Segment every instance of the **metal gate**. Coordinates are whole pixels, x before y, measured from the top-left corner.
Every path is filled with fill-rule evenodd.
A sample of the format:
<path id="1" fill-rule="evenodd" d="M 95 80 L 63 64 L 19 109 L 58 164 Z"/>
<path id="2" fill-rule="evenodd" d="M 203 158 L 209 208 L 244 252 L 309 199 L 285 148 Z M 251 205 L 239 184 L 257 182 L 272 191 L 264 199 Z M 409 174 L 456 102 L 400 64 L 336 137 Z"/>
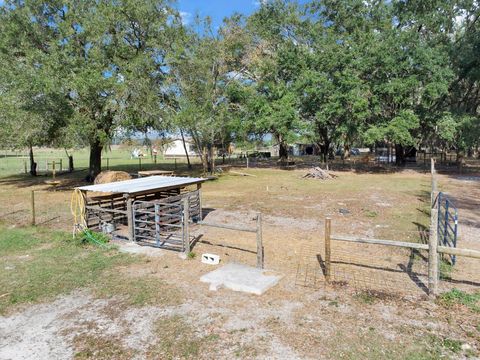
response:
<path id="1" fill-rule="evenodd" d="M 440 245 L 457 248 L 458 213 L 457 209 L 451 200 L 444 194 L 441 191 L 438 196 L 438 237 Z M 448 255 L 453 266 L 456 262 L 456 255 Z"/>
<path id="2" fill-rule="evenodd" d="M 143 244 L 179 251 L 186 251 L 189 247 L 191 240 L 188 230 L 188 221 L 196 222 L 200 220 L 201 214 L 200 196 L 199 191 L 193 191 L 176 196 L 173 196 L 157 200 L 147 201 L 134 201 L 133 206 L 134 240 Z M 184 210 L 187 203 L 188 211 Z"/>

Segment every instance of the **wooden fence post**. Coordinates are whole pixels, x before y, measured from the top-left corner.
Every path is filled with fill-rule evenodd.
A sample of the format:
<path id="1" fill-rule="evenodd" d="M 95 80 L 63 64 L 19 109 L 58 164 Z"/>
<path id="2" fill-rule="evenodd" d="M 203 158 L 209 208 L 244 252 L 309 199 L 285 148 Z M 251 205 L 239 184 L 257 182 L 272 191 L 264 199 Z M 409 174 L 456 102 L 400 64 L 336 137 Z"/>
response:
<path id="1" fill-rule="evenodd" d="M 27 162 L 24 158 L 24 162 L 23 160 L 24 164 L 24 173 L 27 174 Z"/>
<path id="2" fill-rule="evenodd" d="M 428 267 L 428 285 L 429 295 L 432 297 L 436 297 L 438 290 L 438 257 L 438 235 L 437 231 L 438 221 L 438 207 L 433 207 L 431 210 L 430 231 L 429 234 L 429 244 Z"/>
<path id="3" fill-rule="evenodd" d="M 435 161 L 432 157 L 431 160 L 431 207 L 434 207 L 434 203 L 436 199 L 437 189 L 437 184 L 436 177 L 435 172 L 436 174 L 435 167 Z"/>
<path id="4" fill-rule="evenodd" d="M 263 269 L 264 267 L 264 250 L 263 246 L 262 225 L 262 215 L 261 213 L 257 213 L 257 217 L 256 224 L 257 225 L 256 230 L 257 252 L 257 268 Z"/>
<path id="5" fill-rule="evenodd" d="M 56 164 L 55 159 L 52 163 L 52 176 L 53 180 L 55 180 L 56 172 Z"/>
<path id="6" fill-rule="evenodd" d="M 331 218 L 326 218 L 325 221 L 325 272 L 325 276 L 326 282 L 330 282 L 331 278 Z"/>
<path id="7" fill-rule="evenodd" d="M 31 225 L 34 226 L 36 225 L 35 210 L 35 194 L 33 189 L 31 192 Z"/>
<path id="8" fill-rule="evenodd" d="M 184 232 L 183 236 L 185 253 L 188 257 L 188 255 L 191 251 L 190 245 L 189 228 L 189 199 L 186 195 L 183 199 L 183 207 L 184 209 L 183 214 Z"/>
<path id="9" fill-rule="evenodd" d="M 141 171 L 142 170 L 141 157 L 140 156 L 138 157 L 139 163 L 139 170 Z"/>

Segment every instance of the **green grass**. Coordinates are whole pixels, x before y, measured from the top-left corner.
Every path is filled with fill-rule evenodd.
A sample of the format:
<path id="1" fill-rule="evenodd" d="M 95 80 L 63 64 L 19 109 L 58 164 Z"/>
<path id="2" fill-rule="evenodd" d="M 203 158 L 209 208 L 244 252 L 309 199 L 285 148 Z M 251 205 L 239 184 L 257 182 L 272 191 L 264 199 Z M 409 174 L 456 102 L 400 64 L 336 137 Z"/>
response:
<path id="1" fill-rule="evenodd" d="M 185 318 L 179 315 L 175 315 L 159 319 L 156 323 L 155 333 L 160 335 L 157 343 L 148 350 L 148 358 L 169 359 L 197 359 L 203 347 L 207 347 L 220 338 L 216 335 L 212 335 L 201 337 L 196 334 L 193 326 L 188 323 Z"/>
<path id="2" fill-rule="evenodd" d="M 397 341 L 386 340 L 371 327 L 370 331 L 353 340 L 345 341 L 345 337 L 337 336 L 337 342 L 336 350 L 331 357 L 333 359 L 344 359 L 355 360 L 359 359 L 380 360 L 386 359 L 411 360 L 435 360 L 441 358 L 456 358 L 462 351 L 462 341 L 448 338 L 443 338 L 429 333 L 418 336 L 415 341 L 406 343 Z"/>
<path id="3" fill-rule="evenodd" d="M 438 303 L 446 307 L 451 307 L 455 305 L 461 305 L 465 306 L 475 312 L 480 312 L 480 308 L 479 304 L 480 298 L 480 290 L 472 294 L 467 293 L 463 291 L 457 289 L 453 289 L 449 291 L 440 295 L 438 299 Z"/>
<path id="4" fill-rule="evenodd" d="M 108 167 L 112 170 L 117 170 L 138 171 L 140 164 L 139 159 L 131 159 L 130 152 L 135 146 L 130 147 L 113 147 L 111 151 L 106 150 L 102 154 L 102 167 L 104 170 Z M 3 177 L 25 173 L 25 160 L 28 168 L 28 155 L 26 151 L 6 151 L 2 150 L 0 153 L 0 173 Z M 37 162 L 40 173 L 44 173 L 46 161 L 54 161 L 58 162 L 62 160 L 63 169 L 68 168 L 68 157 L 63 149 L 40 148 L 34 150 L 35 161 Z M 164 168 L 173 169 L 177 162 L 177 169 L 182 170 L 186 169 L 186 159 L 182 158 L 175 159 L 162 159 L 159 155 L 157 158 L 157 165 L 149 155 L 141 159 L 141 166 L 143 170 L 158 168 Z M 76 169 L 84 169 L 88 168 L 89 158 L 89 148 L 82 148 L 69 151 L 73 156 L 74 160 L 74 165 Z M 192 158 L 191 163 L 199 163 L 198 159 Z M 59 170 L 58 163 L 55 170 Z"/>
<path id="5" fill-rule="evenodd" d="M 106 249 L 94 246 L 79 246 L 77 242 L 71 240 L 71 235 L 67 233 L 36 228 L 30 228 L 10 229 L 0 225 L 0 262 L 3 267 L 0 272 L 0 313 L 4 314 L 19 304 L 25 304 L 36 303 L 50 300 L 59 295 L 68 293 L 76 289 L 86 287 L 91 288 L 97 297 L 111 297 L 116 296 L 129 305 L 140 306 L 157 303 L 164 303 L 179 300 L 179 294 L 158 279 L 152 277 L 132 278 L 117 271 L 122 267 L 137 262 L 145 261 L 140 257 L 135 257 L 121 253 L 113 249 Z"/>

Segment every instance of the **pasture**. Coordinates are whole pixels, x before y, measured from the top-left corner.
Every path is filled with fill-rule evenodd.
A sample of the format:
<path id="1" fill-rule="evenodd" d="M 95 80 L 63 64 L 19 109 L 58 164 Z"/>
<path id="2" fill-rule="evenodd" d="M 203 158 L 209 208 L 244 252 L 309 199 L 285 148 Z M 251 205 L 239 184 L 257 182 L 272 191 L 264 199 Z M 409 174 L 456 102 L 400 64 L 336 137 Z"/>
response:
<path id="1" fill-rule="evenodd" d="M 185 261 L 175 252 L 163 250 L 160 257 L 125 255 L 114 248 L 104 249 L 72 241 L 69 204 L 72 188 L 84 183 L 85 170 L 57 175 L 61 185 L 54 187 L 44 182 L 48 177 L 8 176 L 1 178 L 0 199 L 1 230 L 0 244 L 2 263 L 0 305 L 2 316 L 0 330 L 7 345 L 0 349 L 0 358 L 16 357 L 36 351 L 43 357 L 110 358 L 210 358 L 212 352 L 224 357 L 253 358 L 356 358 L 429 359 L 477 355 L 480 336 L 478 325 L 478 260 L 460 259 L 455 267 L 443 269 L 442 295 L 432 304 L 421 285 L 426 282 L 424 254 L 359 244 L 333 243 L 332 252 L 335 282 L 328 284 L 322 280 L 318 257 L 323 257 L 324 217 L 332 217 L 332 231 L 337 233 L 422 243 L 429 221 L 429 175 L 421 170 L 399 170 L 382 172 L 336 171 L 337 178 L 326 181 L 302 178 L 305 169 L 285 170 L 269 168 L 237 168 L 254 176 L 240 176 L 227 172 L 203 185 L 203 205 L 209 222 L 252 225 L 256 212 L 262 212 L 266 269 L 282 275 L 281 283 L 260 297 L 223 289 L 213 292 L 198 279 L 212 268 L 200 262 L 200 255 L 206 252 L 218 254 L 222 261 L 255 265 L 255 243 L 252 235 L 216 228 L 192 228 L 202 236 Z M 475 240 L 480 220 L 474 206 L 479 204 L 478 179 L 474 173 L 466 178 L 452 174 L 440 175 L 439 186 L 458 201 L 461 223 L 460 246 L 480 249 Z M 133 172 L 136 164 L 119 151 L 113 167 Z M 37 227 L 30 227 L 30 190 L 36 190 Z M 172 161 L 160 162 L 150 168 L 172 169 Z M 186 168 L 177 164 L 177 174 L 190 175 Z M 14 335 L 19 331 L 28 334 L 20 338 Z M 27 336 L 41 330 L 42 336 Z M 81 165 L 80 152 L 76 157 Z"/>

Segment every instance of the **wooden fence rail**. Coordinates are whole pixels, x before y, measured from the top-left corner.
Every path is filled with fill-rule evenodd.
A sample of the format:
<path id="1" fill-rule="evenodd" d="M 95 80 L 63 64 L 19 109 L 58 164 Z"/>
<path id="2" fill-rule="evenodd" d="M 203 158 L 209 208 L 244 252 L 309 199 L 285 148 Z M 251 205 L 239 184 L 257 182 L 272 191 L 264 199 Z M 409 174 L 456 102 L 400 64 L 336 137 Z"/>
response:
<path id="1" fill-rule="evenodd" d="M 257 252 L 256 250 L 257 258 L 257 268 L 264 269 L 264 250 L 263 246 L 262 225 L 262 214 L 258 212 L 256 219 L 256 226 L 253 230 L 253 228 L 235 225 L 218 224 L 201 221 L 196 222 L 196 224 L 205 226 L 225 229 L 237 231 L 241 231 L 245 232 L 256 233 L 256 240 Z"/>

